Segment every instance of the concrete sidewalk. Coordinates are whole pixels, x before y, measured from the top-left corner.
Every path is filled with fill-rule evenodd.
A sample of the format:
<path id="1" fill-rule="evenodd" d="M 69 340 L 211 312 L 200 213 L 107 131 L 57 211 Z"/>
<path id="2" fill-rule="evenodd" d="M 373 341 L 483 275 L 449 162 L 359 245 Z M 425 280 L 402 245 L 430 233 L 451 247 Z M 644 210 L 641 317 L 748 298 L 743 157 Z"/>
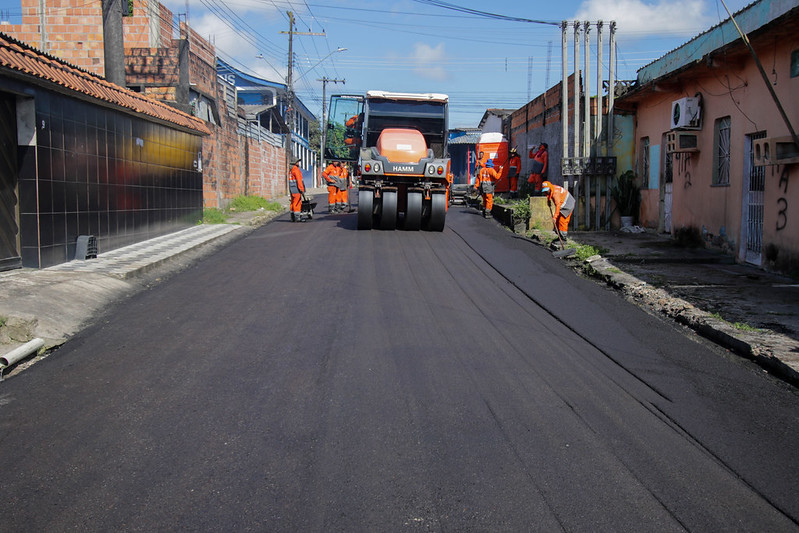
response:
<path id="1" fill-rule="evenodd" d="M 574 266 L 589 275 L 602 280 L 622 292 L 626 298 L 654 313 L 673 319 L 723 347 L 752 360 L 775 375 L 799 386 L 799 281 L 765 271 L 751 265 L 737 264 L 731 256 L 720 251 L 701 247 L 694 248 L 682 246 L 674 239 L 651 232 L 638 233 L 610 232 L 575 232 L 568 235 L 577 243 L 594 246 L 602 253 L 581 263 L 571 259 Z"/>

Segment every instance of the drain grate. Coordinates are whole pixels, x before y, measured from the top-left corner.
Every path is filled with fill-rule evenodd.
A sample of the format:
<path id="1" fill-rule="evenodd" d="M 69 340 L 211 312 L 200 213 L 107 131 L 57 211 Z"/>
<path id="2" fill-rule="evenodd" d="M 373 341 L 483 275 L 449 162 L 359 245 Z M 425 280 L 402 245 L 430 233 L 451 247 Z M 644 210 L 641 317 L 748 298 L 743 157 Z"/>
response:
<path id="1" fill-rule="evenodd" d="M 96 258 L 98 253 L 97 244 L 97 238 L 93 235 L 82 235 L 77 238 L 75 257 L 74 260 L 83 260 Z"/>

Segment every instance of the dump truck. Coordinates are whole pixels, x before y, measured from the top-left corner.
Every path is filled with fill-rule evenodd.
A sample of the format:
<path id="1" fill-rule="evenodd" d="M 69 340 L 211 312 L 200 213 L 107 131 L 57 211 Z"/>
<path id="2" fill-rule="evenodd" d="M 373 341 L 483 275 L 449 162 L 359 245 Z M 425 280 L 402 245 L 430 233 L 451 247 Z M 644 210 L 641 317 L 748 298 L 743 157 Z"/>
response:
<path id="1" fill-rule="evenodd" d="M 451 177 L 450 161 L 447 155 L 448 109 L 448 95 L 432 93 L 405 93 L 378 91 L 369 91 L 364 95 L 332 95 L 330 105 L 330 112 L 325 133 L 324 160 L 352 164 L 358 184 L 358 229 L 394 229 L 444 231 Z"/>

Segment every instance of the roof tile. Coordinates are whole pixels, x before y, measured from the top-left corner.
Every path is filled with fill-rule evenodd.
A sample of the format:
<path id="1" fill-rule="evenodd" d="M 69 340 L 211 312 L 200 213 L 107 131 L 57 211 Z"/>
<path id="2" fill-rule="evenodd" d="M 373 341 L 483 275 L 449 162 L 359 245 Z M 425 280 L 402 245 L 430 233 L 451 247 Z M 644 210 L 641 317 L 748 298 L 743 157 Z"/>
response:
<path id="1" fill-rule="evenodd" d="M 90 97 L 187 128 L 203 134 L 211 133 L 204 121 L 180 111 L 161 102 L 111 83 L 104 79 L 61 60 L 43 53 L 5 34 L 0 32 L 0 67 L 33 76 L 53 83 Z"/>

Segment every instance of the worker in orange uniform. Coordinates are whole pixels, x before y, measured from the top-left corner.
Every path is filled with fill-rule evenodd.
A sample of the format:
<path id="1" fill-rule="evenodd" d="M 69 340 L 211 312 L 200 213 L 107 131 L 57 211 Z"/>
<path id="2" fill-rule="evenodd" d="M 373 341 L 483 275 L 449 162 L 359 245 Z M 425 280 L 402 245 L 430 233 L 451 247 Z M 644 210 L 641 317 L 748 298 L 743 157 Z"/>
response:
<path id="1" fill-rule="evenodd" d="M 545 180 L 542 184 L 541 192 L 547 196 L 547 203 L 552 214 L 554 227 L 561 239 L 565 239 L 567 235 L 570 218 L 575 206 L 575 200 L 568 190 L 560 186 L 555 185 Z M 554 203 L 554 214 L 552 211 L 552 203 Z"/>
<path id="2" fill-rule="evenodd" d="M 487 218 L 492 217 L 491 213 L 493 205 L 493 200 L 495 183 L 500 177 L 502 167 L 500 166 L 498 172 L 494 168 L 493 160 L 488 159 L 477 175 L 475 181 L 475 189 L 482 195 L 483 203 L 483 208 L 482 215 Z"/>
<path id="3" fill-rule="evenodd" d="M 339 161 L 334 161 L 327 166 L 322 175 L 327 184 L 328 194 L 328 214 L 340 211 L 339 210 L 339 194 L 338 179 L 341 174 L 341 165 Z"/>
<path id="4" fill-rule="evenodd" d="M 292 222 L 299 222 L 302 220 L 300 215 L 301 209 L 302 196 L 305 192 L 305 190 L 302 173 L 299 164 L 301 160 L 295 156 L 292 160 L 292 165 L 289 176 L 289 190 L 291 197 L 290 209 Z"/>
<path id="5" fill-rule="evenodd" d="M 531 173 L 528 179 L 528 183 L 532 185 L 535 193 L 543 192 L 541 188 L 548 169 L 548 147 L 547 143 L 542 143 L 534 154 L 531 149 L 531 158 L 533 159 Z"/>
<path id="6" fill-rule="evenodd" d="M 347 165 L 341 165 L 341 172 L 337 181 L 338 183 L 338 202 L 341 211 L 351 211 L 348 199 L 348 191 L 350 184 L 349 179 L 350 173 Z"/>
<path id="7" fill-rule="evenodd" d="M 511 197 L 516 198 L 518 191 L 518 179 L 521 169 L 521 159 L 515 147 L 510 150 L 508 162 L 509 168 L 509 188 Z"/>

